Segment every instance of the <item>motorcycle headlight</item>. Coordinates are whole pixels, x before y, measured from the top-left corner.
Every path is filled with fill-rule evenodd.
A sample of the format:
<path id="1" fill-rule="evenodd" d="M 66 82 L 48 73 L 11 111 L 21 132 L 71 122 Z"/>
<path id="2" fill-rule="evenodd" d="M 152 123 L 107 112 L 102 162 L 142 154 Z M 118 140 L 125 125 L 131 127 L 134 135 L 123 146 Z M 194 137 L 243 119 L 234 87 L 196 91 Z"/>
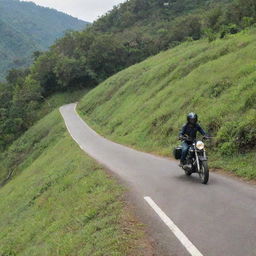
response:
<path id="1" fill-rule="evenodd" d="M 198 141 L 196 144 L 197 149 L 201 150 L 204 149 L 205 146 L 203 142 L 202 141 Z"/>

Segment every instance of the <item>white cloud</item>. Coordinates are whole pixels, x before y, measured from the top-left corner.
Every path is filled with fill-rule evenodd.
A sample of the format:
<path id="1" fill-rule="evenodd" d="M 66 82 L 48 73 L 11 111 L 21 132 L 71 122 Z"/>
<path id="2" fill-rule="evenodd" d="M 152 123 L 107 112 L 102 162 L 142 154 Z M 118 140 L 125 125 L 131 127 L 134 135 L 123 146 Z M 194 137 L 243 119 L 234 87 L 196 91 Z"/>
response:
<path id="1" fill-rule="evenodd" d="M 41 6 L 53 8 L 58 10 L 69 14 L 75 17 L 91 22 L 97 19 L 97 18 L 113 8 L 114 5 L 117 5 L 121 3 L 127 1 L 125 0 L 33 0 L 31 1 Z M 22 0 L 25 1 L 30 1 L 32 0 Z"/>

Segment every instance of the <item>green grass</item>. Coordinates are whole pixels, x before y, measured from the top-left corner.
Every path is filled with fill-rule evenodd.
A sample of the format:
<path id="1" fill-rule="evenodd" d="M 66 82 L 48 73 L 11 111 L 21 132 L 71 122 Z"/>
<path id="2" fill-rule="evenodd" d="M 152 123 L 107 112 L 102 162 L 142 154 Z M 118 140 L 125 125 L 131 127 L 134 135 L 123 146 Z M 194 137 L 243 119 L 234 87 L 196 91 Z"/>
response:
<path id="1" fill-rule="evenodd" d="M 8 173 L 12 171 L 17 172 L 32 161 L 34 160 L 34 156 L 36 156 L 41 153 L 48 144 L 50 136 L 49 138 L 48 133 L 53 134 L 59 132 L 56 130 L 57 126 L 54 126 L 55 122 L 58 122 L 58 120 L 52 120 L 51 126 L 43 120 L 40 120 L 35 126 L 35 127 L 27 132 L 28 135 L 23 136 L 14 143 L 4 152 L 0 153 L 0 184 L 8 175 Z M 84 90 L 70 91 L 61 93 L 57 93 L 54 95 L 46 99 L 37 112 L 37 119 L 39 120 L 55 109 L 61 106 L 72 102 L 76 102 L 80 99 L 82 95 L 86 94 L 89 90 L 83 89 Z M 52 138 L 57 138 L 57 136 L 52 136 Z"/>
<path id="2" fill-rule="evenodd" d="M 86 95 L 79 104 L 79 110 L 81 114 L 97 131 L 111 139 L 145 151 L 154 152 L 164 155 L 169 155 L 172 147 L 178 143 L 177 138 L 178 132 L 185 120 L 185 115 L 192 111 L 199 113 L 201 125 L 215 137 L 211 150 L 212 167 L 226 168 L 241 176 L 251 179 L 256 178 L 256 159 L 255 155 L 256 143 L 256 46 L 256 29 L 254 28 L 221 40 L 217 40 L 211 43 L 206 40 L 202 40 L 194 42 L 187 42 L 173 49 L 161 53 L 127 69 L 110 78 Z"/>
<path id="3" fill-rule="evenodd" d="M 0 189 L 0 225 L 1 229 L 0 236 L 0 255 L 6 256 L 23 255 L 51 255 L 55 256 L 60 255 L 107 256 L 143 255 L 144 243 L 144 235 L 141 227 L 136 222 L 122 199 L 125 191 L 114 179 L 109 177 L 102 167 L 90 158 L 75 144 L 66 131 L 63 120 L 57 110 L 48 115 L 29 130 L 17 141 L 11 147 L 2 160 L 1 167 L 5 161 L 5 169 L 14 168 L 15 172 L 12 180 Z"/>

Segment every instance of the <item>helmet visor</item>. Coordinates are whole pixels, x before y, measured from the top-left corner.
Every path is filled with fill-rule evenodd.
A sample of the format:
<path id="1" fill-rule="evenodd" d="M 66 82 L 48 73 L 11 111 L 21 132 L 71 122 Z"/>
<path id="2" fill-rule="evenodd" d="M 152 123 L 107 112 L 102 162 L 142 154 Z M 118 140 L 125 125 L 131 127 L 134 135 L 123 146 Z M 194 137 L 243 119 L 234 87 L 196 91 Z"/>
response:
<path id="1" fill-rule="evenodd" d="M 195 118 L 189 118 L 189 123 L 194 124 L 198 123 L 197 122 L 197 119 Z"/>

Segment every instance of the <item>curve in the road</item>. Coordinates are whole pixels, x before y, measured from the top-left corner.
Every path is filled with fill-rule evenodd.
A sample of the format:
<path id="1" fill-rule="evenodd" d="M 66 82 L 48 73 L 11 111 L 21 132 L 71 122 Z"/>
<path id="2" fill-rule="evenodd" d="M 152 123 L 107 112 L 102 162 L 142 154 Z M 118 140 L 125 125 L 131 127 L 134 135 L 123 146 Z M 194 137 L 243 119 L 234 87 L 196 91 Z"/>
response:
<path id="1" fill-rule="evenodd" d="M 84 151 L 118 175 L 130 188 L 132 201 L 148 226 L 152 236 L 158 244 L 161 256 L 170 255 L 182 256 L 191 254 L 177 239 L 144 199 L 145 195 L 151 198 L 157 205 L 189 239 L 201 255 L 210 256 L 256 256 L 256 191 L 255 187 L 221 175 L 211 173 L 210 181 L 207 186 L 201 185 L 197 177 L 186 177 L 175 161 L 170 160 L 134 150 L 103 138 L 94 131 L 80 118 L 75 109 L 77 104 L 71 104 L 62 107 L 60 110 L 70 134 Z"/>

